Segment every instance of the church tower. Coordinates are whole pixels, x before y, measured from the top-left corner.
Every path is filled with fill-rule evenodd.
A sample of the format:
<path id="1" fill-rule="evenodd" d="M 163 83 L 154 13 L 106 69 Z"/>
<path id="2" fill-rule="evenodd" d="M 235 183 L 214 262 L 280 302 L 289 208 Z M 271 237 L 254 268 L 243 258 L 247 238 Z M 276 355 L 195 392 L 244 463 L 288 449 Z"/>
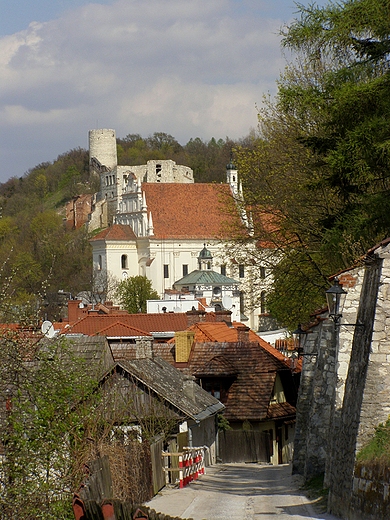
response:
<path id="1" fill-rule="evenodd" d="M 232 153 L 231 155 L 229 164 L 227 164 L 226 169 L 226 181 L 227 183 L 231 188 L 233 195 L 237 196 L 238 194 L 238 173 L 236 168 L 232 161 Z"/>
<path id="2" fill-rule="evenodd" d="M 206 244 L 204 244 L 204 248 L 200 251 L 198 258 L 199 271 L 200 270 L 212 270 L 212 265 L 213 257 L 210 251 L 206 248 Z"/>

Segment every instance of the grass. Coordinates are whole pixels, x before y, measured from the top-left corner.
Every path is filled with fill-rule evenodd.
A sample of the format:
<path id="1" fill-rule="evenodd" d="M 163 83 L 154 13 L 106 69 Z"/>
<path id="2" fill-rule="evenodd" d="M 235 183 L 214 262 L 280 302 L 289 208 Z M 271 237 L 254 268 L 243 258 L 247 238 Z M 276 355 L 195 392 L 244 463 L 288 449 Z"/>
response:
<path id="1" fill-rule="evenodd" d="M 323 487 L 324 475 L 320 475 L 312 478 L 306 481 L 302 489 L 307 497 L 313 500 L 312 506 L 319 512 L 322 513 L 326 512 L 327 508 L 328 496 L 328 489 Z"/>
<path id="2" fill-rule="evenodd" d="M 377 462 L 388 464 L 390 464 L 390 419 L 388 419 L 385 424 L 380 424 L 376 427 L 374 437 L 361 449 L 356 458 L 358 463 Z"/>

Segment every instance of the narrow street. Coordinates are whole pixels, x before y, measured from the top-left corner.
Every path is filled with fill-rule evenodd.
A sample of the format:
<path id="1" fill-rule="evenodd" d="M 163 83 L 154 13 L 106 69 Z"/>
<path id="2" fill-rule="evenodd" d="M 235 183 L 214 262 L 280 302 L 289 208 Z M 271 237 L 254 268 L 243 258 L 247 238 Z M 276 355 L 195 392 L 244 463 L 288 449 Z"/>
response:
<path id="1" fill-rule="evenodd" d="M 271 466 L 241 463 L 243 464 L 219 464 L 207 469 L 207 473 L 200 478 L 183 489 L 173 488 L 166 488 L 146 505 L 159 512 L 187 519 L 192 518 L 196 520 L 270 520 L 276 517 L 282 520 L 286 519 L 319 520 L 337 520 L 334 516 L 323 513 L 316 513 L 311 501 L 299 490 L 299 485 L 296 477 L 291 477 L 291 469 L 289 465 Z"/>

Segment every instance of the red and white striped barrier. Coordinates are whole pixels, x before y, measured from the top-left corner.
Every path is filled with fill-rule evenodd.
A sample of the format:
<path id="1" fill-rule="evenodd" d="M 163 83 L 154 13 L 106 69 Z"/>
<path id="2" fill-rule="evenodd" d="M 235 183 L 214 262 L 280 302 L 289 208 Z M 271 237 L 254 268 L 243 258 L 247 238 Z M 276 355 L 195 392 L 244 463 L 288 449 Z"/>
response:
<path id="1" fill-rule="evenodd" d="M 205 473 L 204 464 L 204 448 L 198 448 L 183 448 L 183 453 L 179 457 L 179 485 L 181 489 L 192 481 L 197 479 L 201 475 Z"/>

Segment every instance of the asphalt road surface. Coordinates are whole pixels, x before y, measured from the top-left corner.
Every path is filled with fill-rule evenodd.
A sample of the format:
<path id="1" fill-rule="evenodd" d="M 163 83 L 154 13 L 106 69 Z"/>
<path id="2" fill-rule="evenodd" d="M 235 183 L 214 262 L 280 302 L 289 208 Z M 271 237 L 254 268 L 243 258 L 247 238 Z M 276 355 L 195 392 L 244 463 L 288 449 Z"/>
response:
<path id="1" fill-rule="evenodd" d="M 312 502 L 299 489 L 299 484 L 296 477 L 291 476 L 291 469 L 289 465 L 272 466 L 255 464 L 219 464 L 206 469 L 207 473 L 183 489 L 173 488 L 165 488 L 146 505 L 159 512 L 185 519 L 202 520 L 277 520 L 293 519 L 310 520 L 337 520 L 334 516 L 324 513 L 316 513 Z"/>

